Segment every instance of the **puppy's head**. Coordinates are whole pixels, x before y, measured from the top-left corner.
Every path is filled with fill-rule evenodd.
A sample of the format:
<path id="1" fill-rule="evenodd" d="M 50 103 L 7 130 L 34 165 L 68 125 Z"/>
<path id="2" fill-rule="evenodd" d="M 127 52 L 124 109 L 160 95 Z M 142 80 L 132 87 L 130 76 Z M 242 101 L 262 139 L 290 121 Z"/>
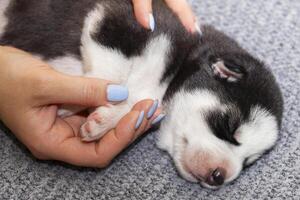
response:
<path id="1" fill-rule="evenodd" d="M 244 167 L 251 164 L 275 144 L 280 126 L 283 105 L 280 91 L 272 74 L 265 68 L 263 64 L 238 47 L 233 41 L 221 35 L 223 39 L 221 45 L 217 44 L 218 38 L 215 39 L 213 44 L 204 41 L 195 59 L 188 64 L 197 66 L 191 76 L 186 77 L 182 85 L 169 101 L 168 116 L 162 125 L 159 143 L 160 147 L 167 150 L 173 158 L 180 174 L 188 180 L 201 183 L 204 187 L 217 188 L 235 179 Z M 201 48 L 207 48 L 206 52 Z"/>

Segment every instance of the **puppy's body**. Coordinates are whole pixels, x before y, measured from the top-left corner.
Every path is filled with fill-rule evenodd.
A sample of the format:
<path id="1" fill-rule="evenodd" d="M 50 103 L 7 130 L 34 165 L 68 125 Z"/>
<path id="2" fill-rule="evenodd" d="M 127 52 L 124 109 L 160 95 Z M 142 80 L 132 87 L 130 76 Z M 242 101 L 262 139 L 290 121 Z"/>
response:
<path id="1" fill-rule="evenodd" d="M 180 173 L 183 177 L 191 181 L 200 181 L 204 186 L 211 187 L 219 186 L 236 178 L 240 172 L 244 164 L 248 165 L 254 161 L 275 143 L 280 125 L 282 112 L 282 101 L 280 91 L 272 75 L 261 62 L 252 57 L 235 42 L 220 32 L 209 26 L 202 26 L 203 35 L 187 33 L 175 15 L 166 6 L 163 1 L 158 0 L 153 2 L 154 17 L 156 22 L 156 26 L 154 32 L 144 29 L 136 22 L 130 1 L 118 0 L 41 1 L 27 0 L 13 0 L 6 10 L 6 16 L 7 21 L 0 40 L 0 44 L 14 46 L 41 56 L 45 61 L 53 60 L 66 56 L 83 60 L 85 75 L 120 82 L 128 87 L 130 95 L 126 103 L 97 108 L 95 112 L 101 115 L 101 123 L 94 121 L 87 122 L 93 131 L 87 132 L 83 125 L 82 132 L 83 139 L 88 140 L 98 139 L 109 129 L 115 126 L 119 119 L 126 114 L 137 101 L 147 98 L 157 99 L 161 101 L 167 115 L 166 120 L 162 123 L 158 143 L 161 148 L 167 150 L 173 158 Z"/>

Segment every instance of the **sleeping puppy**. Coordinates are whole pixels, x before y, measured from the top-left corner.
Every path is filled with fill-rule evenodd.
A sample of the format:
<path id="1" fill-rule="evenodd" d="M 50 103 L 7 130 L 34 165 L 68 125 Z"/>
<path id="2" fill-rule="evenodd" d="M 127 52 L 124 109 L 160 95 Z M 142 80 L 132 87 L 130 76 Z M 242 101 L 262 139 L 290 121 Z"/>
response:
<path id="1" fill-rule="evenodd" d="M 135 20 L 131 1 L 119 0 L 66 0 L 62 1 L 6 0 L 2 4 L 1 22 L 2 26 L 0 44 L 13 46 L 35 54 L 51 64 L 57 66 L 59 71 L 69 71 L 59 68 L 62 64 L 57 61 L 69 58 L 82 60 L 84 73 L 77 69 L 79 74 L 113 81 L 127 86 L 129 90 L 129 99 L 124 103 L 95 108 L 89 119 L 81 128 L 81 136 L 84 141 L 92 141 L 100 138 L 120 120 L 131 108 L 138 101 L 146 98 L 157 99 L 161 105 L 155 102 L 154 107 L 162 106 L 167 115 L 160 128 L 157 146 L 171 155 L 180 174 L 186 179 L 210 188 L 217 188 L 235 179 L 244 167 L 252 163 L 275 144 L 281 123 L 283 104 L 280 90 L 272 74 L 261 61 L 254 58 L 234 41 L 222 33 L 207 25 L 201 27 L 202 33 L 188 33 L 183 27 L 175 14 L 170 11 L 162 0 L 153 0 L 153 9 L 156 25 L 153 31 L 142 28 Z"/>

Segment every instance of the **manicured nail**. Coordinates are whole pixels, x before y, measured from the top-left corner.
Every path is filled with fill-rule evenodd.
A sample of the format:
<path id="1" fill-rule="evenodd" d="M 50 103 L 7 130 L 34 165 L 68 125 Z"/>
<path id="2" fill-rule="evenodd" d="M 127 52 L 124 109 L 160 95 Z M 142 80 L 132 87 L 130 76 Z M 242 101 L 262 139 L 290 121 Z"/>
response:
<path id="1" fill-rule="evenodd" d="M 195 23 L 195 30 L 202 36 L 203 33 L 202 32 L 200 28 L 200 27 L 196 21 Z"/>
<path id="2" fill-rule="evenodd" d="M 138 129 L 141 125 L 143 121 L 144 117 L 144 111 L 141 111 L 137 120 L 135 127 L 135 129 Z"/>
<path id="3" fill-rule="evenodd" d="M 154 17 L 152 13 L 150 13 L 149 16 L 149 26 L 152 32 L 154 31 L 155 27 L 155 22 Z"/>
<path id="4" fill-rule="evenodd" d="M 151 125 L 154 125 L 160 122 L 165 118 L 165 114 L 161 114 L 159 115 L 152 121 Z"/>
<path id="5" fill-rule="evenodd" d="M 124 86 L 118 85 L 108 85 L 107 88 L 107 100 L 111 102 L 118 102 L 126 100 L 128 97 L 128 88 Z"/>
<path id="6" fill-rule="evenodd" d="M 150 119 L 153 115 L 157 109 L 158 108 L 158 104 L 159 104 L 158 100 L 155 100 L 152 105 L 147 114 L 147 119 Z"/>

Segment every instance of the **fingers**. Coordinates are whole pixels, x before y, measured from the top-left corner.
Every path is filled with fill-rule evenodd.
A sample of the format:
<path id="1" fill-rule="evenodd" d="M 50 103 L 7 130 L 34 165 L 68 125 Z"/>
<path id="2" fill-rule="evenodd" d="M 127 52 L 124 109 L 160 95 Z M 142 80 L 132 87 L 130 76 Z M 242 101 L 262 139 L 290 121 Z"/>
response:
<path id="1" fill-rule="evenodd" d="M 57 103 L 65 104 L 73 104 L 85 106 L 94 106 L 105 105 L 108 103 L 117 103 L 126 100 L 128 97 L 128 89 L 124 86 L 113 84 L 108 81 L 99 79 L 78 77 L 70 76 L 62 74 L 53 70 L 43 75 L 49 77 L 43 78 L 47 81 L 40 83 L 44 85 L 42 93 L 40 97 L 40 104 L 59 104 Z"/>
<path id="2" fill-rule="evenodd" d="M 199 31 L 199 27 L 196 26 L 196 17 L 195 17 L 191 8 L 187 2 L 186 0 L 175 0 L 177 1 L 171 0 L 165 0 L 168 6 L 176 13 L 187 30 L 193 33 L 196 31 Z"/>
<path id="3" fill-rule="evenodd" d="M 153 116 L 157 115 L 157 108 L 155 109 L 154 114 L 151 114 L 154 106 L 154 101 L 150 100 L 145 100 L 138 103 L 133 107 L 132 111 L 122 118 L 116 127 L 116 128 L 108 132 L 100 141 L 89 143 L 85 143 L 81 141 L 81 138 L 77 137 L 70 137 L 70 134 L 57 133 L 56 136 L 65 135 L 63 136 L 67 138 L 56 139 L 55 141 L 61 141 L 57 144 L 51 144 L 52 148 L 49 148 L 52 155 L 45 157 L 66 162 L 71 164 L 80 166 L 97 167 L 104 167 L 108 165 L 112 160 L 115 157 L 130 144 L 139 136 L 146 131 Z M 79 124 L 81 123 L 81 118 L 68 118 L 68 122 L 70 122 L 73 129 L 79 128 Z M 148 117 L 148 112 L 152 115 L 149 119 Z M 51 139 L 47 140 L 51 142 Z M 49 153 L 49 149 L 47 152 Z"/>
<path id="4" fill-rule="evenodd" d="M 165 117 L 165 113 L 163 111 L 161 107 L 157 108 L 157 109 L 153 115 L 149 120 L 147 126 L 146 130 L 147 128 L 147 130 L 151 128 L 151 127 L 156 125 L 160 123 Z"/>
<path id="5" fill-rule="evenodd" d="M 150 29 L 153 31 L 155 27 L 155 24 L 152 12 L 152 0 L 133 0 L 134 10 L 134 12 L 138 22 L 143 26 L 148 29 Z"/>
<path id="6" fill-rule="evenodd" d="M 137 103 L 133 108 L 131 112 L 122 119 L 120 121 L 115 129 L 111 131 L 102 138 L 98 143 L 96 147 L 97 154 L 98 154 L 105 165 L 103 166 L 107 166 L 111 161 L 116 156 L 137 138 L 148 129 L 148 123 L 150 122 L 151 118 L 148 119 L 148 113 L 152 114 L 151 113 L 155 106 L 155 102 L 151 100 L 144 100 L 144 101 Z M 156 107 L 155 111 L 158 108 Z"/>
<path id="7" fill-rule="evenodd" d="M 119 123 L 116 128 L 112 130 L 103 137 L 100 141 L 96 143 L 96 152 L 99 158 L 98 158 L 100 162 L 98 167 L 103 167 L 108 165 L 112 160 L 115 157 L 130 144 L 131 144 L 134 140 L 140 133 L 145 131 L 145 123 L 144 118 L 142 122 L 139 121 L 141 115 L 140 115 L 142 111 L 138 111 L 136 110 L 131 112 L 122 119 Z M 136 124 L 141 123 L 139 127 L 136 130 Z"/>
<path id="8" fill-rule="evenodd" d="M 31 54 L 26 53 L 26 52 L 16 48 L 9 46 L 1 46 L 0 44 L 0 50 L 1 54 L 0 55 L 2 55 L 6 53 L 7 54 L 14 54 L 25 55 L 27 56 Z"/>
<path id="9" fill-rule="evenodd" d="M 196 17 L 195 17 L 191 8 L 186 0 L 165 0 L 167 4 L 178 16 L 182 23 L 189 32 L 193 33 L 197 31 L 201 34 L 202 33 L 199 26 L 196 21 Z M 133 2 L 135 15 L 137 19 L 138 22 L 145 27 L 145 28 L 150 29 L 153 31 L 155 27 L 155 20 L 152 14 L 152 0 L 132 0 Z"/>

